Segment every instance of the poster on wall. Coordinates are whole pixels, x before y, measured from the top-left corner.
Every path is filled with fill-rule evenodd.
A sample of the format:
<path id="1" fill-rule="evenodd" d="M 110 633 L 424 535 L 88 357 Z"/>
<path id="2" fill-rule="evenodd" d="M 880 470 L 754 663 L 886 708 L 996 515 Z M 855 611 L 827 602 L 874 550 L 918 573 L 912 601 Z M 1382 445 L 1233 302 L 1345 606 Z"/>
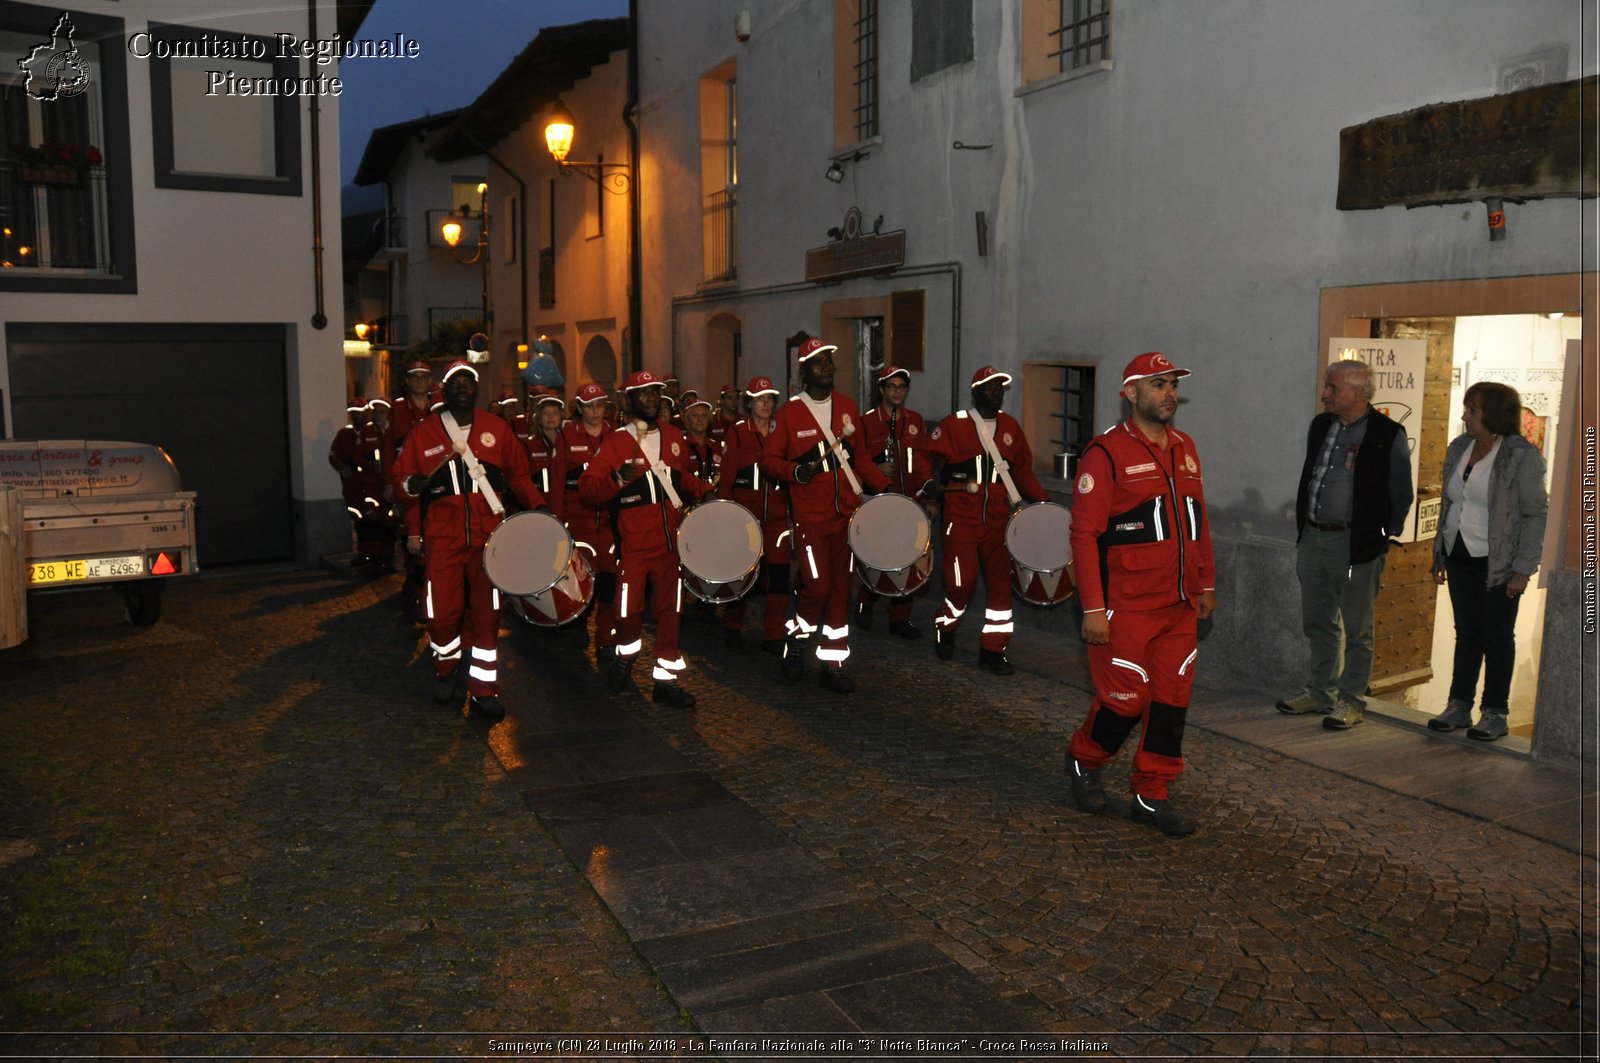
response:
<path id="1" fill-rule="evenodd" d="M 1405 429 L 1413 484 L 1419 483 L 1417 450 L 1426 373 L 1427 343 L 1425 339 L 1385 339 L 1334 337 L 1329 340 L 1328 361 L 1359 360 L 1370 365 L 1374 388 L 1373 407 L 1397 422 Z M 1413 506 L 1405 528 L 1391 537 L 1401 542 L 1411 542 L 1435 535 L 1439 499 L 1418 500 Z"/>

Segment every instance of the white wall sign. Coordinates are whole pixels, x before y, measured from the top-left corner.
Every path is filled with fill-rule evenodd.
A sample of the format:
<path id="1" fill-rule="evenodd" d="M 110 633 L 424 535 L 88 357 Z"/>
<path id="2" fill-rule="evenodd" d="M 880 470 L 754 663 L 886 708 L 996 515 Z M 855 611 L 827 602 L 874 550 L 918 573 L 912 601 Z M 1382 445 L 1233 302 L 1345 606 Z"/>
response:
<path id="1" fill-rule="evenodd" d="M 1423 339 L 1383 339 L 1334 337 L 1329 340 L 1328 361 L 1359 360 L 1370 365 L 1375 392 L 1371 405 L 1405 428 L 1413 485 L 1419 483 L 1417 450 L 1426 373 L 1427 342 Z M 1409 542 L 1432 537 L 1435 532 L 1436 519 L 1432 521 L 1422 520 L 1423 507 L 1414 502 L 1403 532 L 1394 536 L 1398 541 Z"/>

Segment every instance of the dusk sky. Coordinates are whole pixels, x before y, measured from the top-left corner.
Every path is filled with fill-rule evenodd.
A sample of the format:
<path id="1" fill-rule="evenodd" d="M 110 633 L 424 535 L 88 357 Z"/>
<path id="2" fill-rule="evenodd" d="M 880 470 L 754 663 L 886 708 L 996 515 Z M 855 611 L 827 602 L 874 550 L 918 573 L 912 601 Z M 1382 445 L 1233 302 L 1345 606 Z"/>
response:
<path id="1" fill-rule="evenodd" d="M 508 65 L 543 27 L 627 14 L 627 0 L 477 0 L 448 4 L 433 0 L 377 0 L 357 35 L 365 39 L 390 39 L 398 31 L 417 41 L 421 51 L 416 59 L 352 59 L 340 63 L 339 74 L 344 86 L 340 98 L 342 184 L 351 182 L 372 129 L 470 104 Z"/>

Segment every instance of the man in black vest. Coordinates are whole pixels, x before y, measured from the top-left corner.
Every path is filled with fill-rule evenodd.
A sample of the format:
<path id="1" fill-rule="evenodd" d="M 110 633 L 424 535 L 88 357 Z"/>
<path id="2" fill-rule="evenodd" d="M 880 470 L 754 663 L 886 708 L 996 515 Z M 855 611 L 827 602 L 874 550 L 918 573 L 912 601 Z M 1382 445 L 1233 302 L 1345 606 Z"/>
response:
<path id="1" fill-rule="evenodd" d="M 1313 419 L 1308 432 L 1306 456 L 1297 494 L 1297 572 L 1301 588 L 1303 629 L 1310 642 L 1310 674 L 1300 695 L 1277 702 L 1276 709 L 1286 714 L 1322 713 L 1324 728 L 1344 731 L 1362 722 L 1373 662 L 1373 611 L 1390 539 L 1404 526 L 1414 495 L 1406 433 L 1400 425 L 1371 407 L 1373 387 L 1369 366 L 1358 360 L 1334 361 L 1327 369 L 1322 396 L 1326 411 Z"/>

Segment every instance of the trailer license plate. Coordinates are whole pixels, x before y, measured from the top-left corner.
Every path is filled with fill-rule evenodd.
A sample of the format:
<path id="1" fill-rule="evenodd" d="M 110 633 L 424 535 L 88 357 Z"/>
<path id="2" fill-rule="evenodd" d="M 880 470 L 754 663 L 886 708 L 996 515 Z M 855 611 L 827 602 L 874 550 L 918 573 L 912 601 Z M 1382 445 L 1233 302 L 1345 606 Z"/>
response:
<path id="1" fill-rule="evenodd" d="M 145 573 L 143 555 L 129 555 L 116 557 L 49 561 L 28 564 L 28 582 L 31 586 L 123 577 L 142 577 Z"/>

